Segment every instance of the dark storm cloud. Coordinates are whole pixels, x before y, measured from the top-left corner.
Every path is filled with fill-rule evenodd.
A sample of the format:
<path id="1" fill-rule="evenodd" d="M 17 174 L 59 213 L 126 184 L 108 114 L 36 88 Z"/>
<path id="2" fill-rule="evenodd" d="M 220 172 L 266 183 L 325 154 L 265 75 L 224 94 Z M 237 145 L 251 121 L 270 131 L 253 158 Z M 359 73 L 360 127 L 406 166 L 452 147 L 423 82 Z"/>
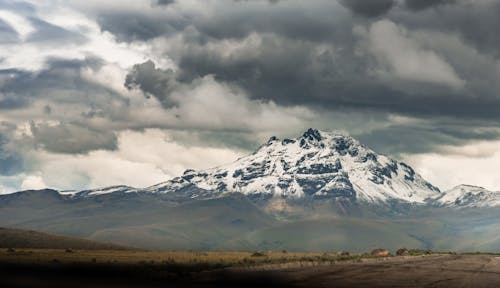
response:
<path id="1" fill-rule="evenodd" d="M 384 14 L 388 12 L 395 4 L 395 0 L 372 0 L 368 1 L 364 0 L 341 0 L 340 2 L 345 6 L 349 8 L 353 13 L 368 17 L 376 17 Z"/>
<path id="2" fill-rule="evenodd" d="M 414 10 L 421 10 L 435 6 L 450 4 L 453 4 L 457 2 L 457 0 L 406 0 L 405 3 L 408 8 Z"/>
<path id="3" fill-rule="evenodd" d="M 377 68 L 371 55 L 359 52 L 359 39 L 352 35 L 353 23 L 340 12 L 336 20 L 341 19 L 338 26 L 327 17 L 321 18 L 321 13 L 313 9 L 319 15 L 316 21 L 298 21 L 297 23 L 308 23 L 299 28 L 287 25 L 291 30 L 280 29 L 281 19 L 289 16 L 284 12 L 276 12 L 276 17 L 270 17 L 274 23 L 266 23 L 267 31 L 260 26 L 261 21 L 247 22 L 250 17 L 246 17 L 239 21 L 230 14 L 216 18 L 218 22 L 207 20 L 203 20 L 207 25 L 199 26 L 198 34 L 185 30 L 184 47 L 178 54 L 169 54 L 179 63 L 181 79 L 189 80 L 212 73 L 219 80 L 237 84 L 249 91 L 251 96 L 257 99 L 270 99 L 285 105 L 300 104 L 336 108 L 336 107 L 369 108 L 418 116 L 446 115 L 455 117 L 476 118 L 497 118 L 499 102 L 496 96 L 500 90 L 494 79 L 498 76 L 494 62 L 486 63 L 480 68 L 475 64 L 482 62 L 475 58 L 464 59 L 463 55 L 450 48 L 435 47 L 437 53 L 443 53 L 444 61 L 451 63 L 459 77 L 463 77 L 467 84 L 466 88 L 457 90 L 431 83 L 404 81 L 382 81 L 373 75 L 372 71 Z M 252 31 L 271 34 L 261 34 L 261 42 L 247 51 L 227 57 L 222 50 L 209 49 L 210 45 L 217 43 L 218 39 L 240 39 Z M 433 21 L 448 21 L 445 15 Z M 500 39 L 497 35 L 490 35 L 489 39 Z M 294 17 L 299 18 L 304 17 L 298 12 Z M 456 9 L 454 5 L 445 7 L 452 10 Z M 486 15 L 492 12 L 483 11 Z M 464 17 L 453 17 L 460 20 Z M 458 12 L 447 12 L 453 14 Z"/>
<path id="4" fill-rule="evenodd" d="M 342 44 L 342 49 L 316 49 L 317 42 L 294 41 L 287 38 L 272 36 L 263 36 L 259 45 L 232 57 L 225 57 L 217 50 L 205 49 L 209 45 L 195 41 L 187 43 L 177 60 L 181 68 L 179 79 L 187 81 L 212 73 L 218 80 L 233 83 L 245 88 L 254 99 L 269 99 L 285 105 L 292 105 L 296 104 L 326 107 L 333 109 L 343 107 L 382 110 L 418 116 L 444 115 L 469 118 L 497 118 L 500 103 L 492 86 L 486 86 L 487 90 L 480 90 L 484 85 L 476 87 L 472 90 L 455 90 L 445 86 L 400 80 L 401 83 L 381 81 L 369 72 L 373 61 L 369 55 L 356 55 L 355 39 L 346 37 Z M 495 74 L 490 74 L 486 65 L 470 76 L 482 78 L 473 81 L 482 81 L 489 78 L 493 86 Z M 468 63 L 457 63 L 464 69 L 470 69 L 476 64 Z M 282 53 L 285 46 L 286 53 Z M 456 58 L 460 61 L 464 58 Z"/>
<path id="5" fill-rule="evenodd" d="M 429 1 L 415 1 L 415 7 L 420 7 L 424 8 L 433 7 L 440 7 L 439 12 L 435 9 L 429 9 L 414 11 L 399 10 L 391 15 L 392 20 L 399 22 L 412 29 L 423 29 L 431 31 L 438 31 L 451 34 L 457 34 L 469 45 L 479 50 L 479 52 L 491 54 L 500 57 L 500 51 L 498 48 L 500 44 L 500 36 L 493 27 L 498 27 L 500 24 L 500 19 L 498 16 L 500 12 L 500 1 L 432 1 L 433 6 L 424 6 Z M 441 5 L 443 4 L 455 4 L 453 5 Z"/>
<path id="6" fill-rule="evenodd" d="M 400 124 L 357 135 L 369 144 L 373 143 L 378 150 L 391 153 L 420 152 L 430 151 L 440 144 L 461 145 L 472 139 L 492 140 L 500 136 L 496 133 L 474 133 L 475 129 L 499 120 L 500 90 L 495 56 L 500 39 L 491 27 L 499 26 L 498 20 L 499 4 L 493 2 L 468 4 L 458 1 L 403 1 L 340 1 L 347 10 L 331 1 L 312 1 L 306 6 L 299 6 L 294 2 L 279 2 L 275 5 L 262 5 L 266 1 L 238 1 L 233 5 L 228 1 L 207 17 L 178 16 L 171 19 L 155 18 L 154 22 L 143 22 L 137 26 L 145 31 L 140 38 L 147 39 L 164 35 L 168 37 L 177 33 L 182 35 L 182 50 L 166 50 L 166 54 L 180 67 L 176 74 L 155 68 L 154 63 L 144 63 L 136 66 L 127 78 L 127 87 L 138 86 L 145 92 L 156 97 L 165 104 L 175 81 L 187 83 L 206 75 L 214 75 L 217 80 L 243 87 L 253 99 L 272 100 L 281 105 L 299 105 L 336 111 L 347 109 L 369 113 L 392 113 L 430 119 L 424 127 Z M 352 32 L 358 27 L 369 27 L 378 19 L 369 19 L 383 15 L 403 29 L 423 29 L 417 36 L 426 38 L 416 47 L 437 55 L 466 84 L 457 89 L 438 83 L 429 83 L 407 79 L 382 79 L 372 72 L 380 69 L 376 58 L 367 51 L 363 51 L 359 36 Z M 121 29 L 124 17 L 116 17 L 105 26 L 119 35 L 125 30 Z M 475 125 L 449 125 L 435 119 L 441 117 L 471 121 Z M 241 47 L 228 55 L 221 41 L 239 43 Z M 433 32 L 457 36 L 455 42 L 449 42 Z M 479 55 L 473 52 L 474 47 L 487 54 Z M 352 17 L 348 11 L 367 17 Z M 395 140 L 393 135 L 407 135 Z M 426 126 L 436 127 L 429 130 Z"/>
<path id="7" fill-rule="evenodd" d="M 155 97 L 164 105 L 168 107 L 172 104 L 169 98 L 169 94 L 175 86 L 175 73 L 171 70 L 163 70 L 156 68 L 154 63 L 150 60 L 141 64 L 135 64 L 132 70 L 126 77 L 125 86 L 129 89 L 137 88 L 143 91 L 146 95 Z"/>
<path id="8" fill-rule="evenodd" d="M 373 0 L 369 1 L 363 0 L 339 0 L 343 5 L 351 10 L 355 14 L 367 17 L 376 17 L 381 16 L 386 14 L 394 7 L 398 4 L 396 0 Z M 457 3 L 457 0 L 404 0 L 404 7 L 414 11 L 424 10 L 425 9 L 438 6 Z"/>
<path id="9" fill-rule="evenodd" d="M 15 69 L 0 71 L 0 109 L 9 110 L 28 108 L 32 103 L 39 101 L 51 103 L 55 103 L 56 107 L 46 104 L 41 109 L 46 119 L 61 123 L 48 125 L 43 122 L 36 124 L 32 121 L 31 130 L 35 146 L 52 152 L 73 154 L 86 153 L 95 150 L 113 150 L 117 148 L 117 138 L 115 132 L 111 130 L 95 128 L 86 122 L 95 117 L 108 118 L 113 118 L 115 114 L 119 115 L 128 105 L 127 101 L 110 89 L 84 79 L 81 75 L 81 69 L 86 68 L 98 69 L 102 63 L 97 59 L 89 59 L 82 61 L 54 60 L 49 61 L 46 69 L 36 72 L 20 71 Z M 4 161 L 13 161 L 18 158 L 4 153 Z M 59 107 L 58 105 L 70 105 L 71 111 Z M 71 122 L 61 122 L 60 119 L 69 118 Z M 24 117 L 26 121 L 32 120 L 28 114 Z M 23 118 L 21 113 L 19 117 Z"/>
<path id="10" fill-rule="evenodd" d="M 95 17 L 102 30 L 111 32 L 118 40 L 127 42 L 140 41 L 147 46 L 153 38 L 158 38 L 155 48 L 163 49 L 164 56 L 175 63 L 176 71 L 160 69 L 151 61 L 139 63 L 131 68 L 125 82 L 127 89 L 140 89 L 148 96 L 157 98 L 166 109 L 176 105 L 169 96 L 180 86 L 185 87 L 194 80 L 210 75 L 222 83 L 242 88 L 251 99 L 265 102 L 271 101 L 281 106 L 303 105 L 317 111 L 321 108 L 333 113 L 347 109 L 356 113 L 383 113 L 430 119 L 428 125 L 436 125 L 432 131 L 416 126 L 414 134 L 402 138 L 402 148 L 395 150 L 421 152 L 441 143 L 462 143 L 468 139 L 490 139 L 498 136 L 470 133 L 476 128 L 499 120 L 500 95 L 499 74 L 497 65 L 500 37 L 492 27 L 499 26 L 500 1 L 475 2 L 444 0 L 397 1 L 387 0 L 298 1 L 201 1 L 186 5 L 181 2 L 152 0 L 145 11 L 122 8 L 97 9 Z M 89 109 L 77 115 L 82 118 L 111 117 L 109 99 L 119 99 L 112 91 L 83 79 L 80 74 L 83 66 L 96 70 L 103 64 L 99 61 L 54 61 L 38 73 L 18 71 L 2 72 L 15 74 L 13 78 L 6 77 L 0 97 L 0 108 L 9 109 L 25 107 L 42 96 L 55 101 L 73 101 Z M 370 38 L 386 40 L 388 46 L 396 47 L 389 54 L 396 54 L 402 50 L 415 49 L 411 55 L 395 55 L 409 63 L 419 63 L 419 59 L 411 59 L 412 55 L 430 55 L 431 61 L 439 60 L 452 76 L 464 83 L 451 87 L 445 83 L 400 77 L 381 77 L 380 71 L 387 72 L 389 64 L 380 60 L 388 55 L 376 55 Z M 28 41 L 48 40 L 55 43 L 67 41 L 81 43 L 87 40 L 49 23 L 31 19 L 39 34 L 29 36 Z M 389 42 L 395 38 L 384 38 L 387 34 L 370 35 L 370 28 L 380 20 L 392 22 L 400 37 L 409 40 L 401 46 Z M 39 133 L 68 135 L 73 138 L 75 133 L 66 131 L 82 126 L 65 124 L 60 127 L 40 127 Z M 436 119 L 440 117 L 455 119 L 466 119 L 477 124 L 463 127 L 463 135 L 458 135 L 459 126 L 451 128 Z M 114 149 L 112 136 L 104 136 L 96 144 L 88 143 L 75 151 L 86 151 L 101 146 L 105 149 Z M 67 143 L 52 143 L 38 134 L 39 142 L 53 150 L 75 152 L 65 148 Z M 378 131 L 378 136 L 403 132 L 397 124 Z M 429 138 L 428 145 L 418 144 L 418 135 Z M 0 30 L 12 36 L 12 29 L 0 23 Z M 47 116 L 58 115 L 57 107 L 53 106 Z M 424 67 L 418 73 L 432 72 L 433 67 Z M 368 131 L 363 139 L 375 142 Z M 380 137 L 381 145 L 389 137 Z M 123 106 L 127 106 L 126 100 L 120 98 Z M 410 128 L 409 123 L 400 126 Z"/>
<path id="11" fill-rule="evenodd" d="M 101 12 L 96 16 L 101 28 L 116 35 L 123 41 L 148 40 L 155 37 L 176 35 L 180 32 L 193 28 L 202 33 L 197 40 L 205 42 L 211 39 L 242 38 L 253 32 L 272 33 L 300 39 L 313 39 L 320 42 L 338 38 L 337 34 L 350 34 L 352 26 L 350 13 L 335 1 L 321 1 L 321 5 L 315 4 L 307 5 L 303 7 L 288 1 L 283 1 L 272 3 L 265 1 L 233 1 L 225 0 L 213 2 L 213 14 L 205 15 L 187 11 L 181 13 L 174 10 L 151 14 L 146 13 L 126 11 Z"/>
<path id="12" fill-rule="evenodd" d="M 0 70 L 0 109 L 11 109 L 24 107 L 36 100 L 44 99 L 48 99 L 65 103 L 77 103 L 90 106 L 96 104 L 100 105 L 101 101 L 108 99 L 115 99 L 121 101 L 126 105 L 126 100 L 119 97 L 110 89 L 98 84 L 90 82 L 82 77 L 81 72 L 82 68 L 97 69 L 102 65 L 101 60 L 96 58 L 88 58 L 84 60 L 70 60 L 56 59 L 48 60 L 46 66 L 43 70 L 34 72 L 14 69 Z"/>
<path id="13" fill-rule="evenodd" d="M 156 17 L 140 14 L 136 14 L 129 12 L 125 12 L 117 14 L 109 13 L 104 13 L 99 15 L 97 20 L 100 25 L 102 30 L 110 31 L 121 41 L 148 40 L 163 35 L 170 35 L 176 33 L 181 28 L 189 24 L 179 19 L 175 22 L 172 18 L 168 21 L 162 21 Z"/>
<path id="14" fill-rule="evenodd" d="M 353 20 L 349 12 L 335 1 L 326 1 L 314 2 L 304 6 L 293 4 L 297 2 L 282 1 L 272 5 L 264 1 L 248 1 L 248 3 L 242 3 L 234 4 L 225 8 L 221 5 L 212 17 L 203 17 L 199 19 L 193 19 L 190 24 L 202 33 L 199 41 L 208 41 L 212 39 L 243 38 L 254 32 L 274 34 L 299 41 L 304 40 L 320 43 L 328 43 L 334 41 L 340 41 L 352 33 Z M 227 13 L 230 8 L 231 12 Z"/>
<path id="15" fill-rule="evenodd" d="M 5 109 L 15 109 L 27 106 L 29 103 L 29 98 L 24 95 L 20 93 L 16 93 L 19 91 L 15 88 L 17 85 L 16 80 L 24 78 L 29 77 L 30 73 L 22 71 L 15 69 L 7 69 L 3 70 L 0 70 L 0 110 Z"/>
<path id="16" fill-rule="evenodd" d="M 117 147 L 117 137 L 113 131 L 103 131 L 92 129 L 87 126 L 76 123 L 63 123 L 56 125 L 36 124 L 32 122 L 31 125 L 31 132 L 33 133 L 35 145 L 48 151 L 59 153 L 77 154 L 89 152 L 95 150 L 115 150 Z"/>
<path id="17" fill-rule="evenodd" d="M 373 90 L 373 88 L 380 85 L 376 83 L 363 67 L 363 59 L 353 54 L 353 49 L 316 51 L 314 42 L 297 42 L 282 38 L 264 36 L 260 45 L 255 51 L 249 51 L 237 57 L 223 57 L 216 51 L 211 51 L 195 44 L 191 49 L 186 49 L 178 60 L 182 68 L 180 72 L 180 78 L 187 81 L 203 75 L 212 74 L 219 80 L 237 84 L 252 92 L 251 97 L 258 99 L 270 99 L 286 105 L 301 104 L 319 106 L 356 105 L 357 99 L 348 97 L 356 93 L 363 96 L 362 92 Z M 379 87 L 379 91 L 384 94 L 391 93 L 389 88 Z M 286 53 L 282 52 L 282 47 L 286 47 Z"/>
<path id="18" fill-rule="evenodd" d="M 395 156 L 402 154 L 421 153 L 425 153 L 431 151 L 438 151 L 439 145 L 463 145 L 469 143 L 471 139 L 478 140 L 495 140 L 500 138 L 500 130 L 496 129 L 496 123 L 492 122 L 473 123 L 459 120 L 452 120 L 435 119 L 437 120 L 426 121 L 421 123 L 399 124 L 373 130 L 369 132 L 354 136 L 362 142 L 367 144 L 376 151 L 385 154 Z M 476 127 L 487 127 L 490 129 L 479 129 Z"/>
<path id="19" fill-rule="evenodd" d="M 169 5 L 175 3 L 175 0 L 156 0 L 155 3 L 159 5 Z"/>

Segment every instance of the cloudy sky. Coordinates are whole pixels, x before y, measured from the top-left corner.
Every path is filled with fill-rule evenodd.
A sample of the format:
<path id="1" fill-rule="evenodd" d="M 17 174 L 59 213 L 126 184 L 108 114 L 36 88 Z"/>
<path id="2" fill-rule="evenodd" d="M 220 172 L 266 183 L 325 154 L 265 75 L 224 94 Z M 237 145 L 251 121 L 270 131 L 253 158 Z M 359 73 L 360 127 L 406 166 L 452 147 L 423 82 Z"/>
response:
<path id="1" fill-rule="evenodd" d="M 2 0 L 0 4 L 0 193 L 33 188 L 79 189 L 119 184 L 142 187 L 166 180 L 189 168 L 205 168 L 231 161 L 255 148 L 273 134 L 282 137 L 296 136 L 309 127 L 347 132 L 375 150 L 411 164 L 428 180 L 442 189 L 465 183 L 500 190 L 500 178 L 497 171 L 500 166 L 500 77 L 500 1 L 492 0 L 246 0 L 138 0 L 116 1 L 38 0 L 24 1 Z"/>

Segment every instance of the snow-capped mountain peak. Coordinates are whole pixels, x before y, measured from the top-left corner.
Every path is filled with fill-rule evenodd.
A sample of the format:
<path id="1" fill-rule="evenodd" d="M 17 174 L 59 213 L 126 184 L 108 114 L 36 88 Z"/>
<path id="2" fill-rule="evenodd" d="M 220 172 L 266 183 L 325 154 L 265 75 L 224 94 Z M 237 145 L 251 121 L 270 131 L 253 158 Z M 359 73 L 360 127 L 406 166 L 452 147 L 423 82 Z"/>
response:
<path id="1" fill-rule="evenodd" d="M 482 187 L 470 185 L 459 185 L 449 190 L 444 192 L 436 201 L 440 206 L 453 207 L 491 207 L 500 205 L 500 192 L 490 191 Z"/>
<path id="2" fill-rule="evenodd" d="M 291 139 L 272 137 L 255 152 L 232 163 L 200 171 L 188 170 L 181 176 L 146 189 L 151 192 L 172 192 L 189 186 L 193 186 L 216 193 L 225 193 L 238 192 L 248 195 L 293 198 L 311 197 L 322 198 L 343 197 L 368 202 L 384 202 L 395 200 L 417 203 L 424 203 L 427 199 L 436 197 L 440 194 L 439 190 L 424 180 L 409 166 L 379 154 L 361 144 L 355 139 L 341 132 L 327 132 L 309 128 L 300 137 Z"/>

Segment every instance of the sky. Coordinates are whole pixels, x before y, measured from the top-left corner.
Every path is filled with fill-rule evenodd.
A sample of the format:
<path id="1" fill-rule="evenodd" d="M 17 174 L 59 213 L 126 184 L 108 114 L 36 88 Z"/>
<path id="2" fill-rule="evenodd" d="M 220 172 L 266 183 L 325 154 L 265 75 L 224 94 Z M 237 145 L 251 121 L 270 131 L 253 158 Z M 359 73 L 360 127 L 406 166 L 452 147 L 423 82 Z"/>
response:
<path id="1" fill-rule="evenodd" d="M 112 1 L 40 0 L 24 1 L 2 0 L 0 4 L 0 193 L 48 187 L 63 190 L 93 188 L 121 184 L 146 187 L 179 175 L 187 168 L 202 169 L 233 161 L 254 150 L 271 136 L 286 137 L 298 136 L 309 127 L 346 132 L 374 150 L 410 164 L 426 179 L 443 190 L 462 184 L 478 185 L 493 190 L 500 190 L 500 179 L 496 170 L 500 167 L 500 50 L 500 1 L 492 0 L 218 0 L 130 0 Z"/>

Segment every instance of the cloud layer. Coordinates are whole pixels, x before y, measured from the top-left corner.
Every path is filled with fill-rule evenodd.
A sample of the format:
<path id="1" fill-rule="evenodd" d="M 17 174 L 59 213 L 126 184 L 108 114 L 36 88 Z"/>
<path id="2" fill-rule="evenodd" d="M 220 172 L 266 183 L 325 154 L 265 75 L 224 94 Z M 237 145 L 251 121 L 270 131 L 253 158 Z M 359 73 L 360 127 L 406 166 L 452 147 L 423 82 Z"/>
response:
<path id="1" fill-rule="evenodd" d="M 293 136 L 310 126 L 328 130 L 345 130 L 378 151 L 414 163 L 417 169 L 432 178 L 443 188 L 464 182 L 475 183 L 492 175 L 496 150 L 485 156 L 481 153 L 466 153 L 464 163 L 472 167 L 468 176 L 451 177 L 449 168 L 457 164 L 453 161 L 424 159 L 447 159 L 460 151 L 469 151 L 499 140 L 500 74 L 500 37 L 493 27 L 499 26 L 500 3 L 496 1 L 446 0 L 432 1 L 394 0 L 360 1 L 355 0 L 269 1 L 198 0 L 176 1 L 41 1 L 8 1 L 0 3 L 0 189 L 7 191 L 45 186 L 77 189 L 118 183 L 145 186 L 167 179 L 188 168 L 202 168 L 223 163 L 254 149 L 270 135 Z M 133 179 L 134 171 L 144 171 L 139 179 Z M 484 181 L 494 189 L 498 183 Z M 109 167 L 122 167 L 122 174 Z M 131 142 L 145 149 L 130 147 Z"/>

